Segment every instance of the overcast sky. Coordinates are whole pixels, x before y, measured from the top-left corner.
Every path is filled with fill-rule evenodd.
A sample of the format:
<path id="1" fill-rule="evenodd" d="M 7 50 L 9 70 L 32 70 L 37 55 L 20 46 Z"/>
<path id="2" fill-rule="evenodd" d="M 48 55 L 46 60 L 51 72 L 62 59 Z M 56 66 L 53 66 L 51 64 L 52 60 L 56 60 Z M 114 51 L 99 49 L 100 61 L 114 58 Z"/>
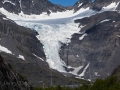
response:
<path id="1" fill-rule="evenodd" d="M 78 0 L 48 0 L 55 4 L 59 4 L 63 6 L 71 6 L 75 4 Z"/>

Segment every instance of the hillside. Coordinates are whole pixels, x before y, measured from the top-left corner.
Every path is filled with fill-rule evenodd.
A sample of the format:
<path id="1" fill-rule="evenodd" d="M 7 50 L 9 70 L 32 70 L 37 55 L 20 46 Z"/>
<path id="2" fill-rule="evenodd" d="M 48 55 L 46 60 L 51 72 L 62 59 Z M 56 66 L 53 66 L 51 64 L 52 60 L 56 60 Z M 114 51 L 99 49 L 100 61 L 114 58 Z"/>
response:
<path id="1" fill-rule="evenodd" d="M 105 78 L 111 75 L 113 71 L 120 63 L 120 49 L 119 51 L 120 45 L 120 18 L 119 20 L 120 14 L 120 0 L 96 0 L 93 2 L 90 0 L 80 0 L 73 5 L 75 6 L 69 7 L 65 7 L 58 5 L 53 4 L 47 0 L 10 0 L 6 1 L 2 0 L 0 3 L 0 13 L 1 11 L 0 20 L 0 36 L 1 54 L 13 67 L 18 72 L 22 74 L 27 77 L 27 78 L 34 86 L 38 86 L 42 84 L 41 82 L 45 82 L 45 85 L 50 86 L 51 82 L 55 85 L 59 84 L 64 85 L 75 84 L 80 81 L 73 78 L 84 79 L 90 81 L 94 81 L 98 78 Z"/>
<path id="2" fill-rule="evenodd" d="M 33 90 L 32 86 L 31 85 L 26 79 L 27 78 L 25 78 L 21 75 L 15 72 L 9 63 L 7 63 L 0 55 L 0 90 Z"/>

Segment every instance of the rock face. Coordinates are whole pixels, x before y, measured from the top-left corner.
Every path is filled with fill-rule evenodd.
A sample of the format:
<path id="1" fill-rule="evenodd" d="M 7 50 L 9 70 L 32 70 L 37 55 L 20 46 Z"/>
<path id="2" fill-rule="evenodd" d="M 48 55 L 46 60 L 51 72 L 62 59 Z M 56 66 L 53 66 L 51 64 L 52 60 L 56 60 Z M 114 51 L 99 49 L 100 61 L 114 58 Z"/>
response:
<path id="1" fill-rule="evenodd" d="M 79 1 L 75 3 L 73 7 L 75 12 L 79 10 L 81 8 L 86 8 L 90 6 L 91 6 L 92 1 L 90 0 L 79 0 Z"/>
<path id="2" fill-rule="evenodd" d="M 95 0 L 93 3 L 92 0 L 80 0 L 76 3 L 75 4 L 73 7 L 75 12 L 82 8 L 88 8 L 88 7 L 93 10 L 98 11 L 100 11 L 102 8 L 107 6 L 111 4 L 112 3 L 117 3 L 120 1 L 118 0 L 108 0 L 110 1 L 106 0 Z M 118 8 L 115 9 L 120 10 L 119 5 L 120 7 L 120 3 L 119 2 Z"/>
<path id="3" fill-rule="evenodd" d="M 21 75 L 16 73 L 12 68 L 10 64 L 9 64 L 4 60 L 3 59 L 0 55 L 0 90 L 33 90 L 31 86 L 26 79 L 21 76 Z"/>
<path id="4" fill-rule="evenodd" d="M 12 13 L 16 13 L 17 14 L 21 12 L 21 11 L 25 14 L 30 14 L 28 15 L 33 14 L 37 14 L 38 15 L 42 13 L 43 12 L 51 11 L 54 12 L 59 11 L 63 11 L 66 9 L 64 7 L 57 5 L 53 4 L 47 0 L 1 0 L 0 3 L 0 7 L 2 7 L 8 11 Z"/>
<path id="5" fill-rule="evenodd" d="M 33 30 L 31 30 L 27 28 L 25 28 L 16 24 L 11 20 L 7 19 L 5 16 L 1 15 L 0 16 L 0 39 L 1 37 L 0 45 L 1 45 L 8 48 L 8 49 L 13 52 L 11 53 L 17 56 L 21 54 L 22 55 L 29 56 L 30 52 L 32 55 L 32 53 L 44 59 L 45 59 L 45 55 L 43 50 L 42 45 L 38 39 L 36 38 L 37 32 Z M 9 44 L 6 43 L 10 42 L 9 43 Z M 17 47 L 17 51 L 16 49 Z"/>
<path id="6" fill-rule="evenodd" d="M 102 9 L 102 7 L 105 7 L 111 4 L 112 3 L 118 3 L 120 1 L 118 0 L 108 0 L 110 1 L 106 0 L 95 0 L 92 5 L 91 8 L 91 9 L 96 10 L 98 11 Z"/>
<path id="7" fill-rule="evenodd" d="M 117 77 L 119 81 L 120 79 L 120 65 L 116 67 L 113 71 L 111 75 Z"/>
<path id="8" fill-rule="evenodd" d="M 6 17 L 1 14 L 0 17 L 0 39 L 1 37 L 0 44 L 1 46 L 6 48 L 12 52 L 10 54 L 5 52 L 0 52 L 0 53 L 12 66 L 16 71 L 23 75 L 27 77 L 27 79 L 31 81 L 32 85 L 34 83 L 36 85 L 35 81 L 36 82 L 38 82 L 41 77 L 40 78 L 38 73 L 38 75 L 36 75 L 37 80 L 32 80 L 31 78 L 35 77 L 34 74 L 35 71 L 37 73 L 41 71 L 41 69 L 44 70 L 45 66 L 48 70 L 48 67 L 42 59 L 46 59 L 43 49 L 42 45 L 38 39 L 36 38 L 37 32 L 24 27 L 18 25 L 11 20 L 6 18 Z M 28 70 L 29 72 L 31 68 L 35 68 L 35 69 L 33 73 L 31 69 L 31 75 L 29 75 Z M 39 70 L 36 69 L 39 67 Z M 22 56 L 22 58 L 19 57 Z M 40 66 L 38 65 L 39 63 L 40 65 Z"/>
<path id="9" fill-rule="evenodd" d="M 62 60 L 64 60 L 68 66 L 74 66 L 72 67 L 79 66 L 85 66 L 77 73 L 80 74 L 85 70 L 86 67 L 87 69 L 86 74 L 85 72 L 84 78 L 94 80 L 99 77 L 101 78 L 105 78 L 106 76 L 110 75 L 113 70 L 116 66 L 120 64 L 120 59 L 119 61 L 120 55 L 119 56 L 120 52 L 120 18 L 119 20 L 120 14 L 118 13 L 113 11 L 108 11 L 106 12 L 105 12 L 81 19 L 75 20 L 76 23 L 81 23 L 79 24 L 85 27 L 80 30 L 81 34 L 74 34 L 72 38 L 70 43 L 68 45 L 64 45 L 61 49 L 60 53 Z M 81 37 L 85 36 L 84 37 L 84 38 Z M 89 65 L 89 67 L 86 66 Z"/>

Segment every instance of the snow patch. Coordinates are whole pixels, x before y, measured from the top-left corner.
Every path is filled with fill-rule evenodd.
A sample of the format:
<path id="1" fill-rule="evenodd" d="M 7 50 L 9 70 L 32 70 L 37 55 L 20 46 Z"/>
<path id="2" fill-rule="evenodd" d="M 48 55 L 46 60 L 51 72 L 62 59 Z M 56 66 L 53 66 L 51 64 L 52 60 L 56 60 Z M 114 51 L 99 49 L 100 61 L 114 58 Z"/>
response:
<path id="1" fill-rule="evenodd" d="M 15 6 L 15 3 L 12 2 L 8 0 L 5 0 L 1 3 L 5 4 L 7 2 Z"/>
<path id="2" fill-rule="evenodd" d="M 3 20 L 10 20 L 8 19 L 3 17 Z"/>
<path id="3" fill-rule="evenodd" d="M 94 72 L 95 76 L 99 76 L 101 75 L 98 75 L 98 72 Z"/>
<path id="4" fill-rule="evenodd" d="M 73 69 L 75 70 L 68 72 L 74 75 L 78 75 L 78 73 L 84 66 L 75 67 L 69 66 L 66 68 Z M 81 78 L 80 76 L 79 78 Z"/>
<path id="5" fill-rule="evenodd" d="M 76 55 L 77 58 L 79 58 L 79 55 Z"/>
<path id="6" fill-rule="evenodd" d="M 22 7 L 21 0 L 18 0 L 20 5 L 20 6 L 22 12 Z"/>
<path id="7" fill-rule="evenodd" d="M 117 27 L 117 25 L 114 26 Z"/>
<path id="8" fill-rule="evenodd" d="M 20 58 L 20 59 L 25 60 L 24 56 L 20 55 L 17 57 Z"/>
<path id="9" fill-rule="evenodd" d="M 116 35 L 119 37 L 120 37 L 120 35 Z"/>
<path id="10" fill-rule="evenodd" d="M 106 11 L 115 10 L 116 10 L 116 9 L 119 4 L 119 1 L 118 3 L 115 2 L 111 3 L 111 4 L 107 6 L 102 8 L 102 10 Z"/>
<path id="11" fill-rule="evenodd" d="M 101 23 L 105 22 L 110 21 L 110 19 L 106 19 L 100 22 Z"/>
<path id="12" fill-rule="evenodd" d="M 5 47 L 4 47 L 0 45 L 0 52 L 3 52 L 11 54 L 13 53 Z"/>
<path id="13" fill-rule="evenodd" d="M 117 21 L 113 21 L 113 23 L 115 22 Z"/>
<path id="14" fill-rule="evenodd" d="M 73 69 L 75 70 L 71 72 L 72 74 L 77 75 L 78 75 L 79 69 L 80 71 L 83 67 L 84 66 L 80 66 L 76 68 Z"/>
<path id="15" fill-rule="evenodd" d="M 45 61 L 43 59 L 34 54 L 33 53 L 34 56 L 43 61 Z"/>
<path id="16" fill-rule="evenodd" d="M 76 13 L 75 12 L 73 18 L 74 16 L 74 20 L 79 19 L 86 17 L 88 17 L 92 15 L 95 15 L 97 12 L 91 9 L 90 8 L 90 7 L 87 8 L 83 8 L 79 9 Z"/>
<path id="17" fill-rule="evenodd" d="M 83 40 L 85 36 L 87 36 L 86 32 L 85 34 L 83 34 L 80 38 L 79 36 L 79 40 Z"/>
<path id="18" fill-rule="evenodd" d="M 84 68 L 83 72 L 78 76 L 84 76 L 86 71 L 90 64 L 89 62 L 88 65 Z"/>
<path id="19" fill-rule="evenodd" d="M 79 7 L 84 3 L 80 3 L 78 7 Z"/>

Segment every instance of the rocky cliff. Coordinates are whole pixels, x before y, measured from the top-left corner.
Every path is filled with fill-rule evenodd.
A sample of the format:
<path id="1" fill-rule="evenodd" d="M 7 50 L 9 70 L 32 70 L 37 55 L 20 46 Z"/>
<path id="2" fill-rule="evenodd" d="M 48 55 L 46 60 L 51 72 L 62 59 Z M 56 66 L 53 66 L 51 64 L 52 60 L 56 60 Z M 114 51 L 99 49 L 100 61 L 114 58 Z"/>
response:
<path id="1" fill-rule="evenodd" d="M 115 9 L 120 10 L 120 7 L 119 9 L 120 3 L 117 2 L 119 2 L 119 0 L 108 0 L 110 1 L 106 0 L 94 0 L 94 2 L 91 0 L 79 0 L 79 1 L 75 3 L 73 7 L 75 12 L 82 8 L 88 8 L 93 10 L 98 11 L 102 10 L 102 8 L 107 6 L 111 4 L 112 3 L 118 3 L 119 5 L 118 6 L 118 7 Z"/>
<path id="2" fill-rule="evenodd" d="M 114 11 L 108 11 L 106 12 L 105 12 L 88 17 L 81 19 L 75 20 L 75 23 L 80 23 L 80 26 L 84 26 L 84 28 L 82 28 L 79 34 L 74 34 L 72 38 L 70 43 L 68 45 L 64 45 L 61 49 L 60 53 L 62 60 L 64 60 L 68 66 L 74 66 L 72 67 L 79 66 L 85 66 L 77 73 L 80 74 L 81 74 L 86 67 L 87 67 L 87 70 L 85 74 L 84 78 L 93 80 L 97 78 L 104 78 L 109 75 L 110 75 L 116 66 L 120 64 L 120 59 L 119 61 L 120 55 L 119 57 L 120 51 L 119 53 L 120 45 L 120 18 L 119 20 L 120 15 L 118 12 Z M 87 66 L 88 64 L 89 66 L 88 68 Z"/>
<path id="3" fill-rule="evenodd" d="M 10 64 L 9 64 L 4 60 L 3 59 L 0 55 L 0 90 L 33 90 L 31 85 L 30 84 L 24 77 L 19 74 L 16 73 L 12 68 Z"/>
<path id="4" fill-rule="evenodd" d="M 29 80 L 33 83 L 31 84 L 36 83 L 33 81 L 39 82 L 35 79 L 34 81 L 30 78 L 34 77 L 34 72 L 31 71 L 31 75 L 28 75 L 30 74 L 26 72 L 29 71 L 30 71 L 30 67 L 33 68 L 38 68 L 38 67 L 44 70 L 45 66 L 48 70 L 48 67 L 43 60 L 45 60 L 46 57 L 45 56 L 42 45 L 38 39 L 37 40 L 36 35 L 38 35 L 36 31 L 32 30 L 29 29 L 18 25 L 13 21 L 9 19 L 8 19 L 3 15 L 1 13 L 0 18 L 0 39 L 1 37 L 0 43 L 1 47 L 7 48 L 11 53 L 7 53 L 7 51 L 3 50 L 3 53 L 2 51 L 0 52 L 3 57 L 9 62 L 16 71 L 25 76 L 27 76 L 28 80 Z M 34 71 L 36 72 L 40 72 L 40 70 L 35 69 Z M 38 80 L 41 79 L 38 74 L 38 76 L 36 76 Z M 38 62 L 41 65 L 40 67 L 38 64 Z M 2 50 L 2 48 L 0 49 Z"/>
<path id="5" fill-rule="evenodd" d="M 45 55 L 42 47 L 43 46 L 37 38 L 36 35 L 38 35 L 38 33 L 36 31 L 28 29 L 29 28 L 25 28 L 16 24 L 16 23 L 11 20 L 6 18 L 6 17 L 1 14 L 0 17 L 0 37 L 1 39 L 0 44 L 3 46 L 8 48 L 12 53 L 13 54 L 17 56 L 20 54 L 22 54 L 24 57 L 23 53 L 24 54 L 27 56 L 29 56 L 30 52 L 32 55 L 32 53 L 44 59 L 45 59 Z M 16 49 L 17 47 L 17 51 Z"/>
<path id="6" fill-rule="evenodd" d="M 30 15 L 33 14 L 37 14 L 38 15 L 42 13 L 43 12 L 47 12 L 51 11 L 52 12 L 63 11 L 66 9 L 64 7 L 57 5 L 56 5 L 52 3 L 47 0 L 1 0 L 0 3 L 0 7 L 2 7 L 8 11 L 12 13 L 14 13 L 19 14 L 17 13 L 24 12 L 22 13 Z"/>

